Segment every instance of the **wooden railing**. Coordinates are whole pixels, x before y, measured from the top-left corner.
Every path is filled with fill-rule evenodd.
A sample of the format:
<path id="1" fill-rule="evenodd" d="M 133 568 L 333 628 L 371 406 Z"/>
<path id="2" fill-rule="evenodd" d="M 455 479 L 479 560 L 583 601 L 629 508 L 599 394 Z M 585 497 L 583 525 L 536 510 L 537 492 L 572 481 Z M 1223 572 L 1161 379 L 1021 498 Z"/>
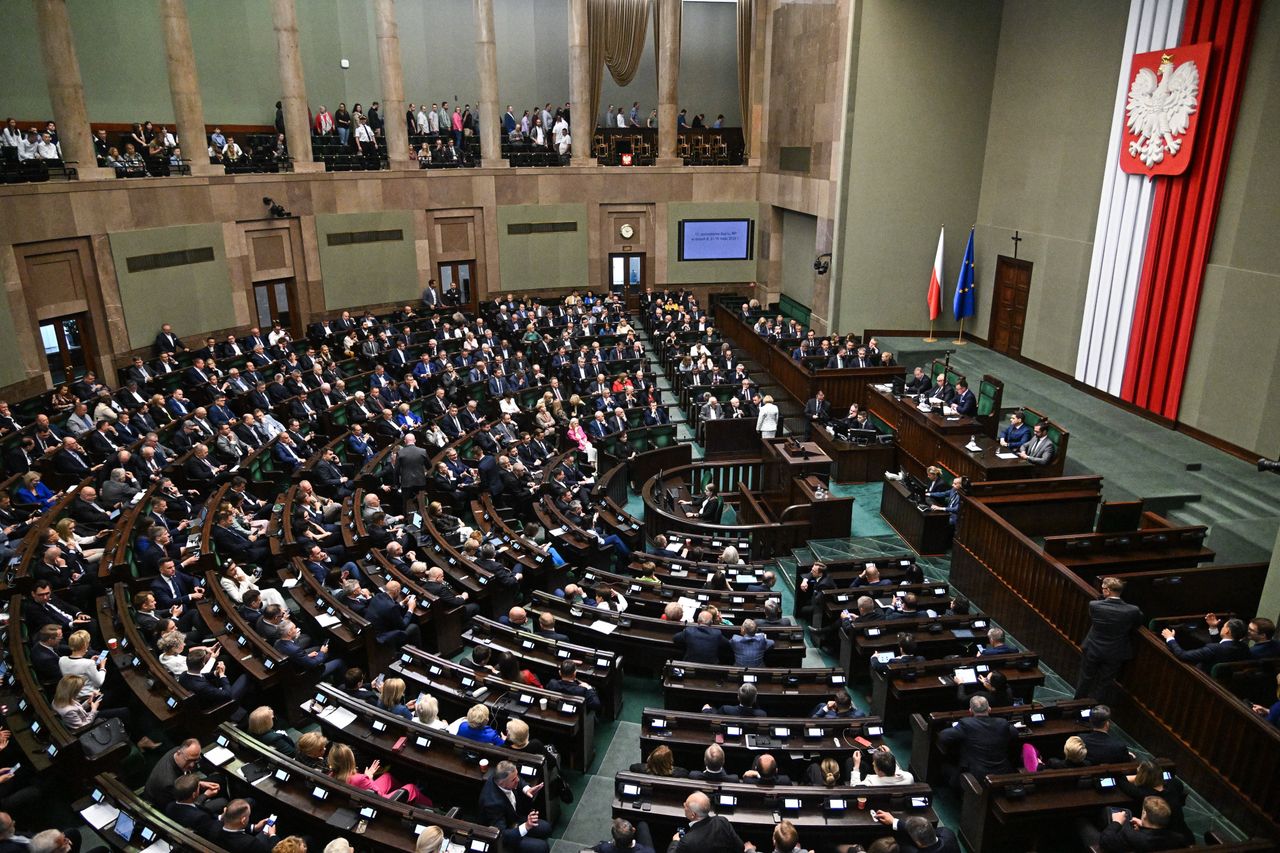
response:
<path id="1" fill-rule="evenodd" d="M 1135 655 L 1117 678 L 1119 699 L 1112 708 L 1117 720 L 1139 743 L 1176 762 L 1184 779 L 1221 809 L 1224 815 L 1252 833 L 1280 835 L 1280 779 L 1273 768 L 1280 766 L 1280 733 L 1204 673 L 1175 659 L 1155 635 L 1143 628 L 1135 640 Z M 1000 614 L 1001 624 L 1065 678 L 1072 682 L 1078 677 L 1082 642 L 1090 626 L 1087 604 L 1097 596 L 1088 583 L 1051 556 L 979 500 L 966 499 L 956 534 L 951 581 L 986 612 Z"/>

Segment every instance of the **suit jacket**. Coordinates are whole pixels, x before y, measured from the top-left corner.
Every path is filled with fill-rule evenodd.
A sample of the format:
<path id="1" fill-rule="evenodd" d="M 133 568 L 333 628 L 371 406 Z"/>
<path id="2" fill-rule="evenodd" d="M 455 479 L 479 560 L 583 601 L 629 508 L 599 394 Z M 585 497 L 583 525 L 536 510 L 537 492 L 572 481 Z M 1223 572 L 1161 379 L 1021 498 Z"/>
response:
<path id="1" fill-rule="evenodd" d="M 818 420 L 824 420 L 829 418 L 830 414 L 830 405 L 826 400 L 818 401 L 815 397 L 806 403 L 804 410 L 805 417 L 815 418 Z"/>
<path id="2" fill-rule="evenodd" d="M 905 832 L 900 831 L 894 834 L 898 842 L 901 853 L 961 853 L 961 848 L 954 832 L 950 829 L 940 824 L 935 827 L 938 841 L 936 843 L 927 847 L 917 847 L 910 843 L 910 839 Z"/>
<path id="3" fill-rule="evenodd" d="M 1190 651 L 1183 650 L 1175 639 L 1167 641 L 1168 647 L 1179 660 L 1197 665 L 1207 673 L 1216 663 L 1247 660 L 1251 657 L 1247 646 L 1244 642 L 1230 641 L 1218 641 Z"/>
<path id="4" fill-rule="evenodd" d="M 976 397 L 970 389 L 966 389 L 962 394 L 957 394 L 952 402 L 956 409 L 958 415 L 971 417 L 977 414 L 977 402 Z"/>
<path id="5" fill-rule="evenodd" d="M 51 649 L 38 642 L 31 647 L 30 658 L 38 679 L 41 683 L 48 684 L 57 682 L 62 676 L 59 661 L 61 656 L 69 653 L 68 647 L 64 645 L 57 649 Z"/>
<path id="6" fill-rule="evenodd" d="M 275 838 L 262 834 L 252 834 L 246 831 L 228 831 L 215 823 L 215 828 L 205 836 L 209 840 L 216 845 L 232 853 L 270 853 L 275 844 Z"/>
<path id="7" fill-rule="evenodd" d="M 685 832 L 683 837 L 672 842 L 668 849 L 668 853 L 741 853 L 744 845 L 728 819 L 719 815 L 714 815 L 691 825 Z"/>
<path id="8" fill-rule="evenodd" d="M 198 673 L 186 672 L 177 679 L 180 685 L 191 691 L 200 703 L 207 708 L 218 706 L 234 699 L 230 689 L 230 683 L 226 676 L 218 676 L 211 672 L 203 675 Z"/>
<path id="9" fill-rule="evenodd" d="M 547 682 L 547 689 L 573 696 L 583 697 L 585 701 L 585 708 L 589 711 L 599 711 L 602 706 L 596 690 L 577 681 L 569 682 L 556 677 Z"/>
<path id="10" fill-rule="evenodd" d="M 1089 605 L 1091 627 L 1083 643 L 1083 650 L 1086 656 L 1121 661 L 1130 660 L 1133 655 L 1131 639 L 1133 630 L 1146 622 L 1141 609 L 1116 597 L 1093 600 Z"/>
<path id="11" fill-rule="evenodd" d="M 1012 772 L 1011 756 L 1012 746 L 1017 740 L 1017 732 L 1006 718 L 985 716 L 962 718 L 957 725 L 947 729 L 939 735 L 939 744 L 945 751 L 958 752 L 958 765 L 961 771 L 970 772 L 980 780 L 988 774 Z"/>
<path id="12" fill-rule="evenodd" d="M 393 600 L 385 592 L 381 591 L 372 597 L 366 608 L 365 617 L 369 622 L 371 627 L 379 636 L 392 632 L 406 629 L 414 617 L 401 604 Z"/>
<path id="13" fill-rule="evenodd" d="M 1099 837 L 1099 847 L 1105 853 L 1132 853 L 1136 851 L 1155 851 L 1177 849 L 1185 846 L 1186 842 L 1178 833 L 1169 828 L 1162 829 L 1134 828 L 1126 822 L 1123 824 L 1109 821 Z"/>
<path id="14" fill-rule="evenodd" d="M 954 401 L 956 395 L 953 386 L 946 382 L 940 387 L 935 383 L 930 385 L 925 393 L 928 399 L 937 398 L 948 404 Z"/>
<path id="15" fill-rule="evenodd" d="M 731 652 L 730 642 L 720 630 L 711 626 L 691 625 L 676 634 L 674 638 L 677 648 L 683 648 L 682 659 L 692 662 L 711 664 L 719 664 L 723 655 L 726 659 Z"/>
<path id="16" fill-rule="evenodd" d="M 71 620 L 79 610 L 73 605 L 56 597 L 51 597 L 47 603 L 40 603 L 29 597 L 23 597 L 23 620 L 27 627 L 29 635 L 33 635 L 42 627 L 47 624 L 59 624 L 63 629 L 65 637 L 71 633 Z"/>
<path id="17" fill-rule="evenodd" d="M 485 781 L 480 794 L 479 801 L 480 824 L 496 827 L 502 835 L 504 847 L 511 850 L 519 849 L 520 840 L 519 825 L 527 818 L 528 814 L 535 806 L 534 800 L 523 793 L 522 783 L 513 792 L 515 800 L 514 807 L 505 793 L 491 777 Z"/>
<path id="18" fill-rule="evenodd" d="M 199 835 L 205 836 L 208 832 L 220 828 L 214 816 L 193 803 L 182 803 L 174 801 L 163 808 L 163 813 L 173 821 Z"/>
<path id="19" fill-rule="evenodd" d="M 1132 761 L 1128 749 L 1118 738 L 1106 732 L 1096 730 L 1080 735 L 1087 749 L 1087 760 L 1089 764 L 1099 764 L 1122 763 Z"/>
<path id="20" fill-rule="evenodd" d="M 157 612 L 166 612 L 175 604 L 187 605 L 191 601 L 190 596 L 199 584 L 194 577 L 181 571 L 177 571 L 171 579 L 176 592 L 171 592 L 169 585 L 163 577 L 157 577 L 151 582 L 150 591 L 155 595 Z"/>

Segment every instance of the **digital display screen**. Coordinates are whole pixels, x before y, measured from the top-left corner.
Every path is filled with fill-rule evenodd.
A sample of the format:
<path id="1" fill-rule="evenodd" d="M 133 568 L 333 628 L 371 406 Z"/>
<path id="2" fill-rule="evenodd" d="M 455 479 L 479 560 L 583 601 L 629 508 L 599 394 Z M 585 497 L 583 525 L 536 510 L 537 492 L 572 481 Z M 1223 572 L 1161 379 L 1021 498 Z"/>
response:
<path id="1" fill-rule="evenodd" d="M 753 256 L 754 221 L 749 219 L 729 219 L 725 220 L 680 220 L 679 225 L 679 261 L 726 260 L 750 260 Z"/>

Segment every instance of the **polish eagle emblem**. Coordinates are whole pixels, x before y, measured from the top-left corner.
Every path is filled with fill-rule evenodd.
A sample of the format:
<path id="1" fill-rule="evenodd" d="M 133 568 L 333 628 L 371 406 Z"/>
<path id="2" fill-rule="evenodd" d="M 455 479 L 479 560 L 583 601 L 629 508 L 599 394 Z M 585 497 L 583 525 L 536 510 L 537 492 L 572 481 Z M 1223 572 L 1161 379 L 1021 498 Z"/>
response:
<path id="1" fill-rule="evenodd" d="M 1125 107 L 1126 131 L 1122 152 L 1122 167 L 1127 171 L 1150 175 L 1180 173 L 1186 168 L 1195 131 L 1203 88 L 1203 75 L 1208 61 L 1211 45 L 1205 44 L 1135 55 Z"/>

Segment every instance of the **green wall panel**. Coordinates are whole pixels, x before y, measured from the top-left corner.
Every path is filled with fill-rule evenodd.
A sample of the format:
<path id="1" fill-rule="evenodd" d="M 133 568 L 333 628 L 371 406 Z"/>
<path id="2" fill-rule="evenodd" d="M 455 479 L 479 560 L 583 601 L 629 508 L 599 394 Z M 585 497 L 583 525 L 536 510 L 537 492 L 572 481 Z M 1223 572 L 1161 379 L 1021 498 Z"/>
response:
<path id="1" fill-rule="evenodd" d="M 316 227 L 326 309 L 331 311 L 356 306 L 413 300 L 419 296 L 413 216 L 412 211 L 384 211 L 364 214 L 325 214 L 316 216 Z M 399 229 L 403 235 L 403 240 L 330 246 L 328 237 L 333 233 Z"/>
<path id="2" fill-rule="evenodd" d="M 558 204 L 554 205 L 507 205 L 497 207 L 500 291 L 542 288 L 582 287 L 587 284 L 588 258 L 587 208 L 585 204 Z M 543 223 L 548 222 L 576 222 L 577 231 L 523 234 L 508 234 L 508 226 L 513 223 Z"/>
<path id="3" fill-rule="evenodd" d="M 760 255 L 760 204 L 748 202 L 722 203 L 672 202 L 667 205 L 667 220 L 668 237 L 666 282 L 681 284 L 751 282 L 757 280 Z M 679 221 L 689 219 L 732 219 L 747 218 L 755 221 L 753 259 L 745 261 L 679 261 Z"/>
<path id="4" fill-rule="evenodd" d="M 781 262 L 782 292 L 812 310 L 814 275 L 813 262 L 817 254 L 816 247 L 817 217 L 788 210 L 782 210 L 782 257 Z M 827 308 L 819 305 L 821 314 Z"/>
<path id="5" fill-rule="evenodd" d="M 21 359 L 18 355 L 16 345 L 16 332 L 11 311 L 6 298 L 3 308 L 0 312 L 0 356 L 0 386 L 6 386 L 21 381 L 26 378 Z"/>
<path id="6" fill-rule="evenodd" d="M 218 223 L 109 233 L 109 237 L 131 348 L 149 346 L 163 323 L 170 322 L 181 335 L 234 327 L 236 322 L 222 230 Z M 214 261 L 130 273 L 128 257 L 193 249 L 213 247 Z"/>

